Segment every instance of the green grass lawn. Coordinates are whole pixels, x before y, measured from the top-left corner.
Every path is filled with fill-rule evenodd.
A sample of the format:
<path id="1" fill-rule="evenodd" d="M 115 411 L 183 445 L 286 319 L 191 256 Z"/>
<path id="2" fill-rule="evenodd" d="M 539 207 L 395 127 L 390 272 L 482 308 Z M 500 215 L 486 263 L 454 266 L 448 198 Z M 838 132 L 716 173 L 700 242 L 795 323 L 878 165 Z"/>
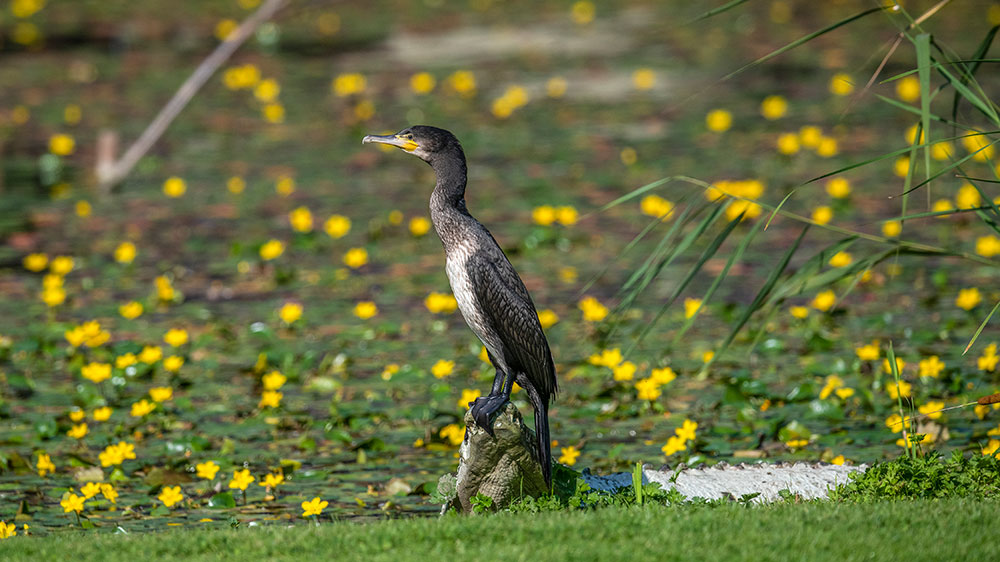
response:
<path id="1" fill-rule="evenodd" d="M 233 530 L 192 530 L 128 535 L 108 534 L 66 534 L 42 539 L 17 537 L 0 544 L 0 557 L 6 560 L 55 560 L 72 556 L 75 560 L 132 561 L 139 559 L 334 560 L 527 560 L 756 560 L 799 559 L 822 560 L 968 560 L 989 558 L 987 540 L 1000 511 L 998 502 L 948 499 L 865 504 L 818 503 L 747 508 L 735 504 L 711 507 L 604 509 L 599 511 L 396 520 L 362 525 L 347 522 L 286 528 L 277 525 Z"/>

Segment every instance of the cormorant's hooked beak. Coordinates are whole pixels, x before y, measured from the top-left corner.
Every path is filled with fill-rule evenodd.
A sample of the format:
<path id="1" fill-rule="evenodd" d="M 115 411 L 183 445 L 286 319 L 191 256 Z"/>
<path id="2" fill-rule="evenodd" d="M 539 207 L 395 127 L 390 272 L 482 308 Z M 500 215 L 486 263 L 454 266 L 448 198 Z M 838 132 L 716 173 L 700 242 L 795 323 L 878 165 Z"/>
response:
<path id="1" fill-rule="evenodd" d="M 407 152 L 412 152 L 419 147 L 418 143 L 411 139 L 404 138 L 398 135 L 392 134 L 394 135 L 368 135 L 363 138 L 363 144 L 372 143 L 376 143 L 385 144 L 398 147 Z"/>

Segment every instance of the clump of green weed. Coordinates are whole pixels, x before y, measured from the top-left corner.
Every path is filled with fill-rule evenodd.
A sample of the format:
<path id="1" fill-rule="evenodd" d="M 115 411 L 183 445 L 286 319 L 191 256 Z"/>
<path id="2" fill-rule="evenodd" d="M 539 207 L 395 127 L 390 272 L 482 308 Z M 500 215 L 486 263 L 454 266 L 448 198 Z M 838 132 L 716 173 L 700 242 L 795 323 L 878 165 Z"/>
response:
<path id="1" fill-rule="evenodd" d="M 1000 498 L 1000 459 L 994 456 L 980 455 L 964 456 L 961 451 L 955 451 L 948 460 L 937 454 L 920 457 L 904 456 L 888 462 L 876 464 L 866 471 L 851 474 L 849 482 L 838 487 L 830 493 L 830 500 L 861 502 L 902 499 L 958 497 Z"/>

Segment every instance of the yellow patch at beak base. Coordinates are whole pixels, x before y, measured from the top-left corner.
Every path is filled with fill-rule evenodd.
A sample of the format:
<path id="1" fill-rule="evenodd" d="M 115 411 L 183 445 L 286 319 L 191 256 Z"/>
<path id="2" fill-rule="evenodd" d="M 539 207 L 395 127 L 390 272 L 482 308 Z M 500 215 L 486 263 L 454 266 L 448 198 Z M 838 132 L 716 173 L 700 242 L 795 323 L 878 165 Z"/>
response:
<path id="1" fill-rule="evenodd" d="M 399 147 L 405 151 L 411 152 L 419 147 L 418 143 L 411 139 L 400 139 L 405 142 Z"/>

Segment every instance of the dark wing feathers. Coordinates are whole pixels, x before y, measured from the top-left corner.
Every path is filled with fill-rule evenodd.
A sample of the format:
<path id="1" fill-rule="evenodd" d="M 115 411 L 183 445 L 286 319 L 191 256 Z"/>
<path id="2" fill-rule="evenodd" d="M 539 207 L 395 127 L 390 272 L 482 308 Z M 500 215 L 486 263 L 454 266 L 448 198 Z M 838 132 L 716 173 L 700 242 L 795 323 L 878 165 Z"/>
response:
<path id="1" fill-rule="evenodd" d="M 537 317 L 537 313 L 526 289 L 513 267 L 501 252 L 497 257 L 485 252 L 476 252 L 467 261 L 466 268 L 478 302 L 503 345 L 505 358 L 511 370 L 524 373 L 547 403 L 557 389 L 554 365 L 548 344 Z"/>

